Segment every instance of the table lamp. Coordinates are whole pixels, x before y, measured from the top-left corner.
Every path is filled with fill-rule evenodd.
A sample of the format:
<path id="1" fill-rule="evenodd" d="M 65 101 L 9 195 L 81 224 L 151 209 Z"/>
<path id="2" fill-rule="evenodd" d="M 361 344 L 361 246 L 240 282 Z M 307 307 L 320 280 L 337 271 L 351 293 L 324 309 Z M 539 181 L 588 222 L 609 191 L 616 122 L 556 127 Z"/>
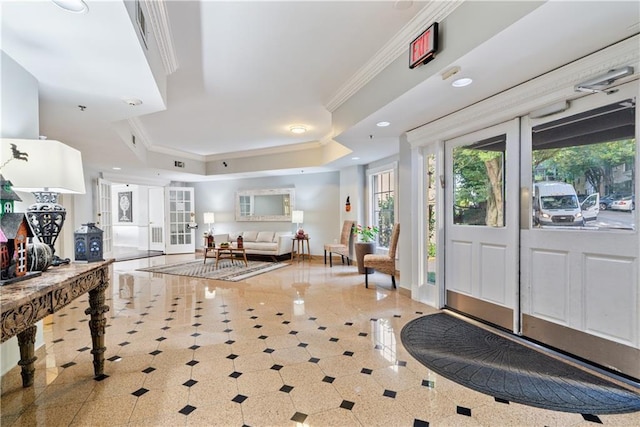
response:
<path id="1" fill-rule="evenodd" d="M 66 145 L 59 141 L 51 140 L 4 139 L 0 140 L 0 159 L 4 160 L 0 166 L 5 177 L 12 181 L 14 191 L 28 191 L 33 193 L 36 201 L 27 210 L 26 214 L 30 227 L 38 240 L 48 245 L 54 253 L 53 266 L 71 262 L 70 259 L 62 259 L 55 255 L 54 245 L 60 233 L 66 217 L 66 209 L 57 202 L 59 193 L 78 194 L 85 194 L 85 185 L 81 155 L 80 151 Z"/>
<path id="2" fill-rule="evenodd" d="M 300 210 L 294 210 L 291 217 L 292 219 L 292 223 L 296 223 L 297 225 L 297 236 L 304 237 L 304 231 L 300 226 L 301 222 L 303 224 L 304 212 Z"/>
<path id="3" fill-rule="evenodd" d="M 209 233 L 212 234 L 214 233 L 214 229 L 211 225 L 215 223 L 215 214 L 212 212 L 204 212 L 203 217 L 204 223 L 207 223 L 209 226 Z"/>

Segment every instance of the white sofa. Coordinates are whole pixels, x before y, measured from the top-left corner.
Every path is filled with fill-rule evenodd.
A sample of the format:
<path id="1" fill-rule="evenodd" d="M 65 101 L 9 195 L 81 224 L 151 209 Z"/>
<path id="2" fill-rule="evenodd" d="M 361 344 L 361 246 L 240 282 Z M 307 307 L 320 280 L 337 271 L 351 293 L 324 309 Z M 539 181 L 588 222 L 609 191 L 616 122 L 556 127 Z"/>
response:
<path id="1" fill-rule="evenodd" d="M 237 237 L 241 235 L 243 238 L 243 245 L 247 255 L 261 255 L 277 257 L 291 253 L 293 233 L 289 232 L 259 231 L 245 231 L 237 233 L 219 234 L 213 236 L 217 246 L 222 242 L 231 242 L 233 247 L 237 247 Z"/>

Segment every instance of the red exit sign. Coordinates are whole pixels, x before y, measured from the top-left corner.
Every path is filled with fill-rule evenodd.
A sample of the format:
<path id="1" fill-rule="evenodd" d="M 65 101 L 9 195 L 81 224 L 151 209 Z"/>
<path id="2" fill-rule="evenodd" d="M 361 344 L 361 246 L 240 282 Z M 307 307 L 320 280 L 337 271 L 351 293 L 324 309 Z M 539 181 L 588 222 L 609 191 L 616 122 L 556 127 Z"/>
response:
<path id="1" fill-rule="evenodd" d="M 420 65 L 425 64 L 434 58 L 438 47 L 438 23 L 435 22 L 411 42 L 410 47 L 410 55 L 409 68 L 412 69 Z"/>

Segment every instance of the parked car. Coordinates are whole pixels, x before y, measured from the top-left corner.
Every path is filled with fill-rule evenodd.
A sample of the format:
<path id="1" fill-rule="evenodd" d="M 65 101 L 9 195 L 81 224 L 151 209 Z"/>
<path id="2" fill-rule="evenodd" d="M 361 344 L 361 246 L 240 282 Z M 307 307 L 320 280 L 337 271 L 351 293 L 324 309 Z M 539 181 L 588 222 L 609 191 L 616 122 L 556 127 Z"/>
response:
<path id="1" fill-rule="evenodd" d="M 626 195 L 621 194 L 617 193 L 612 193 L 604 197 L 600 198 L 600 210 L 604 210 L 609 209 L 611 208 L 611 204 L 616 200 L 618 200 L 626 196 Z"/>
<path id="2" fill-rule="evenodd" d="M 613 210 L 627 211 L 630 212 L 635 209 L 635 196 L 627 196 L 612 202 L 610 209 Z"/>

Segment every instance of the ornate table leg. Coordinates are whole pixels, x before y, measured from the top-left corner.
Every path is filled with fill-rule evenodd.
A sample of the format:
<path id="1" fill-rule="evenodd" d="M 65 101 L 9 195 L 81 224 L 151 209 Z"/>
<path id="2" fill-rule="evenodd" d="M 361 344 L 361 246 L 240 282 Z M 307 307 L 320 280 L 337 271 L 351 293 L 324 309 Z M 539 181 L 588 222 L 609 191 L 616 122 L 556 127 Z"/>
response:
<path id="1" fill-rule="evenodd" d="M 104 340 L 105 328 L 107 320 L 104 314 L 109 311 L 109 307 L 105 303 L 105 292 L 109 283 L 105 278 L 104 282 L 89 292 L 89 301 L 90 307 L 85 310 L 85 314 L 90 314 L 91 318 L 89 325 L 91 333 L 93 349 L 91 351 L 94 357 L 93 364 L 95 377 L 102 375 L 104 370 L 104 353 L 106 349 Z"/>
<path id="2" fill-rule="evenodd" d="M 29 327 L 24 331 L 17 334 L 18 344 L 19 342 L 20 358 L 18 365 L 22 367 L 21 374 L 23 382 L 23 387 L 29 387 L 33 385 L 35 368 L 34 363 L 37 359 L 35 355 L 34 345 L 36 336 L 37 327 L 34 325 Z"/>

